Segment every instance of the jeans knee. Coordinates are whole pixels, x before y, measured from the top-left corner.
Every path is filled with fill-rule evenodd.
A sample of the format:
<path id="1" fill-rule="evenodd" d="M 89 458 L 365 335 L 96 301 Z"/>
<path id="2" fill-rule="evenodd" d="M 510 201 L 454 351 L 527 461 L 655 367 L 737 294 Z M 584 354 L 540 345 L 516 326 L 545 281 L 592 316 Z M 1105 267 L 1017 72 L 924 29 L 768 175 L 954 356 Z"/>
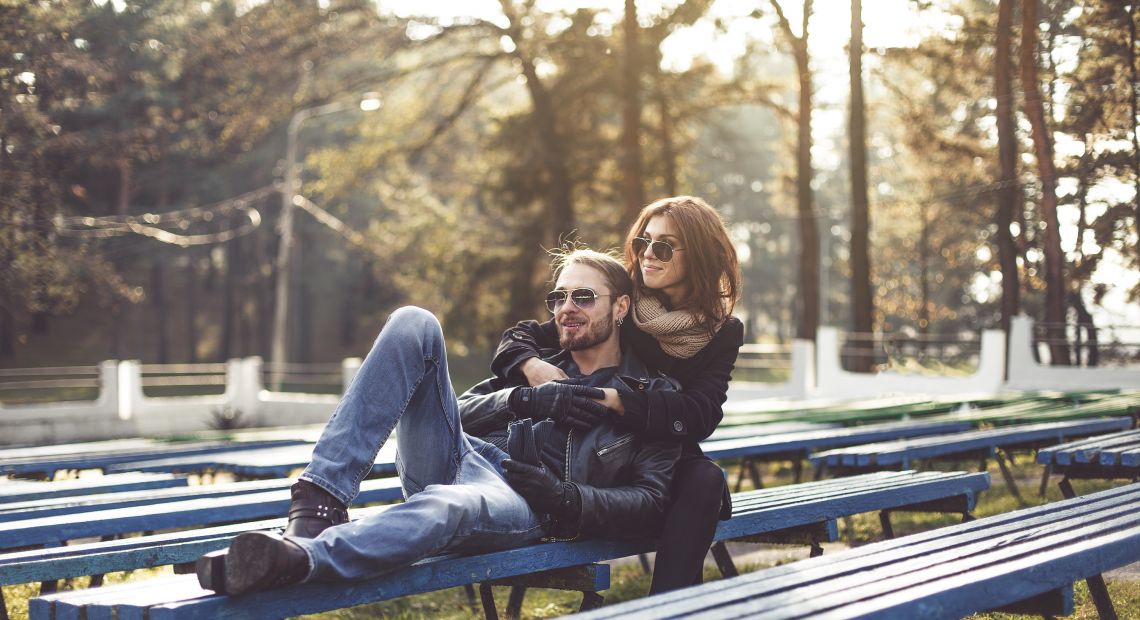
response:
<path id="1" fill-rule="evenodd" d="M 399 337 L 418 341 L 422 340 L 426 342 L 437 341 L 442 341 L 442 328 L 436 316 L 429 311 L 415 306 L 404 306 L 394 311 L 389 317 L 383 331 Z"/>

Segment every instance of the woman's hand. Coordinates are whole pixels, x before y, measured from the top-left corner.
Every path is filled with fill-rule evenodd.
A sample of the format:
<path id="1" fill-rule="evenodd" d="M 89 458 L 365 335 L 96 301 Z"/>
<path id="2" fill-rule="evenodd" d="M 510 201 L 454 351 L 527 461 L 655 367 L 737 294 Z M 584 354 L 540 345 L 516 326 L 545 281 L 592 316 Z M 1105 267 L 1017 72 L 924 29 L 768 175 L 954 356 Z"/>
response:
<path id="1" fill-rule="evenodd" d="M 560 368 L 536 357 L 533 357 L 528 359 L 518 367 L 527 380 L 529 385 L 533 387 L 547 382 L 567 379 L 568 375 Z"/>
<path id="2" fill-rule="evenodd" d="M 613 412 L 619 415 L 623 415 L 625 411 L 624 406 L 620 398 L 616 389 L 612 388 L 601 388 L 605 395 L 605 396 L 600 402 Z"/>

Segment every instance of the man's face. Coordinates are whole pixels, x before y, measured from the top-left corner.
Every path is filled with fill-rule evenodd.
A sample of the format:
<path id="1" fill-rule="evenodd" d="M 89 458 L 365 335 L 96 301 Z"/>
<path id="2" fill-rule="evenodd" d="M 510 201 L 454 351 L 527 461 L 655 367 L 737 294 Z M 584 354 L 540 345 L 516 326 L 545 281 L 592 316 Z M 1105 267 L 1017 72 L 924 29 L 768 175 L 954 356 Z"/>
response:
<path id="1" fill-rule="evenodd" d="M 610 291 L 603 274 L 591 267 L 572 263 L 562 271 L 556 283 L 555 289 L 570 292 L 577 288 L 589 288 L 596 292 L 598 297 L 592 308 L 584 309 L 580 308 L 568 298 L 555 312 L 554 317 L 559 335 L 559 342 L 562 349 L 570 351 L 584 350 L 601 344 L 613 335 L 615 326 L 613 318 L 614 296 Z"/>

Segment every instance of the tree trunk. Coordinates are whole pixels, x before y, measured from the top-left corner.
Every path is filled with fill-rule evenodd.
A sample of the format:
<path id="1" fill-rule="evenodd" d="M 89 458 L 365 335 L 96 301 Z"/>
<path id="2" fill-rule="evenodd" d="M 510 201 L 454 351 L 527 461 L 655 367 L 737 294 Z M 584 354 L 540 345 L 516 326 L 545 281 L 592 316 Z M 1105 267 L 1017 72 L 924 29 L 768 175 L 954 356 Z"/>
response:
<path id="1" fill-rule="evenodd" d="M 153 252 L 152 257 L 151 282 L 151 303 L 155 317 L 156 345 L 157 363 L 162 364 L 170 363 L 169 342 L 167 336 L 167 315 L 166 296 L 164 290 L 163 258 L 160 252 Z"/>
<path id="2" fill-rule="evenodd" d="M 997 225 L 996 238 L 997 253 L 1002 277 L 1001 328 L 1008 336 L 1012 319 L 1020 310 L 1020 287 L 1017 263 L 1017 248 L 1010 229 L 1012 224 L 1019 193 L 1017 187 L 1017 144 L 1013 116 L 1011 84 L 1011 60 L 1012 16 L 1015 0 L 999 0 L 995 60 L 995 78 L 996 122 L 998 143 L 1000 178 L 997 194 L 997 207 L 995 219 Z"/>
<path id="3" fill-rule="evenodd" d="M 661 156 L 663 161 L 663 172 L 665 192 L 668 196 L 678 196 L 677 163 L 677 156 L 672 134 L 672 120 L 668 104 L 668 99 L 664 91 L 658 90 L 657 96 L 660 119 Z"/>
<path id="4" fill-rule="evenodd" d="M 811 150 L 812 142 L 811 130 L 812 122 L 812 76 L 809 64 L 808 39 L 808 26 L 812 5 L 811 0 L 805 0 L 803 9 L 802 36 L 794 41 L 799 91 L 797 154 L 797 204 L 800 234 L 800 262 L 799 285 L 802 311 L 799 318 L 797 337 L 814 341 L 819 324 L 820 306 L 820 288 L 819 284 L 820 246 L 811 183 L 813 174 Z"/>
<path id="5" fill-rule="evenodd" d="M 538 304 L 537 292 L 535 288 L 536 275 L 539 263 L 545 254 L 536 240 L 540 234 L 543 224 L 540 219 L 519 230 L 520 238 L 518 246 L 521 248 L 517 264 L 518 268 L 513 270 L 510 287 L 510 293 L 507 316 L 513 320 L 533 317 Z"/>
<path id="6" fill-rule="evenodd" d="M 636 5 L 634 0 L 625 0 L 625 11 L 623 24 L 625 43 L 625 54 L 622 70 L 623 121 L 621 142 L 622 146 L 622 183 L 624 206 L 624 212 L 618 227 L 619 233 L 623 233 L 636 218 L 641 209 L 645 204 L 645 195 L 642 174 L 642 156 L 640 143 L 641 131 L 640 77 L 641 67 L 639 48 L 639 33 L 640 27 L 637 20 Z"/>
<path id="7" fill-rule="evenodd" d="M 929 207 L 925 202 L 920 205 L 920 235 L 918 244 L 920 296 L 920 302 L 918 312 L 918 326 L 920 335 L 924 336 L 928 333 L 931 320 L 931 310 L 929 279 L 931 250 L 930 243 L 930 226 Z M 920 338 L 918 345 L 919 351 L 925 354 L 927 349 L 928 342 L 927 338 Z"/>
<path id="8" fill-rule="evenodd" d="M 1037 0 L 1026 0 L 1022 5 L 1021 71 L 1027 115 L 1030 122 L 1041 184 L 1040 216 L 1045 225 L 1043 246 L 1046 290 L 1045 321 L 1053 365 L 1069 365 L 1069 354 L 1064 327 L 1064 309 L 1066 289 L 1063 272 L 1063 254 L 1061 248 L 1057 214 L 1056 173 L 1053 158 L 1053 146 L 1046 119 L 1041 91 L 1037 76 L 1036 48 L 1037 12 Z"/>
<path id="9" fill-rule="evenodd" d="M 188 363 L 194 363 L 198 362 L 197 353 L 198 336 L 196 322 L 198 308 L 197 303 L 197 276 L 195 248 L 187 249 L 186 285 L 183 293 L 185 297 L 186 326 L 187 348 L 188 346 L 187 357 Z"/>
<path id="10" fill-rule="evenodd" d="M 241 237 L 237 237 L 225 243 L 225 267 L 222 312 L 222 331 L 219 349 L 219 357 L 224 361 L 236 356 L 235 355 L 234 341 L 236 337 L 236 312 L 237 280 L 240 270 L 240 247 Z M 231 217 L 231 226 L 238 226 L 237 217 Z"/>
<path id="11" fill-rule="evenodd" d="M 861 0 L 851 0 L 851 40 L 849 53 L 850 95 L 849 141 L 852 194 L 851 233 L 851 296 L 852 330 L 857 333 L 870 334 L 873 330 L 874 302 L 872 295 L 871 271 L 869 253 L 869 204 L 867 174 L 865 111 L 862 78 L 863 25 L 861 17 Z M 871 341 L 859 339 L 855 358 L 851 367 L 857 372 L 867 372 L 872 368 Z"/>
<path id="12" fill-rule="evenodd" d="M 517 17 L 509 0 L 500 0 L 500 4 L 510 23 L 508 31 L 515 44 L 515 56 L 519 62 L 532 103 L 533 123 L 541 164 L 547 175 L 548 193 L 546 222 L 548 234 L 547 241 L 556 246 L 563 237 L 574 229 L 574 218 L 572 198 L 572 183 L 567 165 L 565 150 L 557 129 L 557 121 L 554 103 L 548 91 L 537 74 L 534 60 L 523 51 L 524 42 Z"/>
<path id="13" fill-rule="evenodd" d="M 1140 229 L 1140 137 L 1136 119 L 1140 117 L 1137 88 L 1129 88 L 1130 94 L 1129 98 L 1132 123 L 1131 134 L 1133 149 L 1132 161 L 1134 180 L 1134 188 L 1135 218 L 1136 226 Z M 1137 66 L 1135 50 L 1137 45 L 1137 29 L 1133 15 L 1140 6 L 1137 2 L 1132 2 L 1131 7 L 1132 14 L 1127 13 L 1123 2 L 1117 5 L 1120 10 L 1125 13 L 1124 18 L 1128 25 L 1129 35 L 1127 49 L 1127 54 L 1132 85 L 1140 84 L 1140 71 Z M 1140 237 L 1138 237 L 1136 249 L 1138 265 L 1140 263 Z"/>

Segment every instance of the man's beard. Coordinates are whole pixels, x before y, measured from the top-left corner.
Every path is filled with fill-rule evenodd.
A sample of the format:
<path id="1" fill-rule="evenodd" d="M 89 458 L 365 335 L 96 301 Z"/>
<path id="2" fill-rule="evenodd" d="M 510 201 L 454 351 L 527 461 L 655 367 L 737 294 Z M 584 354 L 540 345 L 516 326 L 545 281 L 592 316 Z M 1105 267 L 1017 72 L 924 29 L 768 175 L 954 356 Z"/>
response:
<path id="1" fill-rule="evenodd" d="M 561 349 L 569 351 L 578 351 L 590 348 L 600 344 L 608 339 L 613 331 L 614 322 L 611 315 L 607 313 L 604 318 L 591 322 L 589 331 L 573 336 L 567 336 L 560 328 L 559 333 L 559 342 Z"/>

